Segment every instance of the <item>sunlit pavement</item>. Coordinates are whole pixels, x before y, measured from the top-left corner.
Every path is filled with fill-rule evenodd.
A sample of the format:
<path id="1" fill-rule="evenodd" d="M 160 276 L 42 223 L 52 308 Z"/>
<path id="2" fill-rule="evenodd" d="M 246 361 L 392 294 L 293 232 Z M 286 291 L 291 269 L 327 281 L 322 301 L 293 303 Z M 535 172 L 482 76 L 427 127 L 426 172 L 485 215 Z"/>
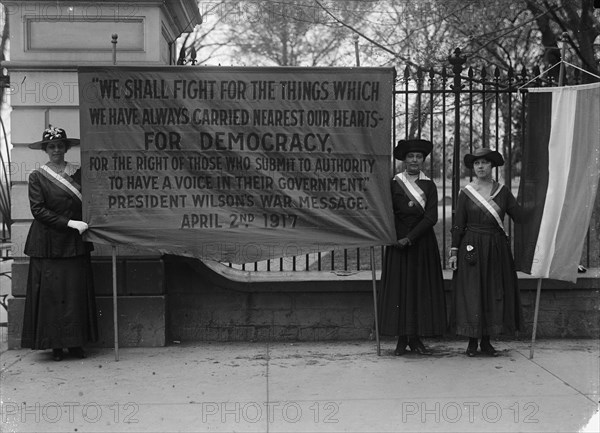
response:
<path id="1" fill-rule="evenodd" d="M 466 341 L 425 341 L 435 352 L 433 356 L 408 355 L 393 357 L 393 340 L 383 340 L 379 357 L 373 341 L 300 343 L 196 343 L 157 348 L 120 349 L 118 362 L 112 349 L 90 349 L 85 360 L 67 358 L 59 362 L 52 361 L 49 351 L 14 350 L 1 352 L 2 432 L 197 432 L 324 432 L 473 431 L 571 432 L 600 430 L 597 416 L 599 393 L 599 342 L 595 340 L 537 340 L 533 359 L 529 359 L 529 341 L 498 341 L 494 344 L 502 356 L 468 358 L 463 353 Z"/>

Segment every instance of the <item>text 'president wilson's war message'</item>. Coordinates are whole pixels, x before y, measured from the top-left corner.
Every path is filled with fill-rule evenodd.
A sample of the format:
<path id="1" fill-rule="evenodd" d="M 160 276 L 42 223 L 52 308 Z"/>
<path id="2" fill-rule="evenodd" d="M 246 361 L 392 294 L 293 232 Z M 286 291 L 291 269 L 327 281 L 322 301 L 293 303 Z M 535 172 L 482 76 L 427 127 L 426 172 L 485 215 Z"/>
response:
<path id="1" fill-rule="evenodd" d="M 126 68 L 81 68 L 79 72 L 84 214 L 90 226 L 88 239 L 97 243 L 122 244 L 165 252 L 239 263 L 314 252 L 332 248 L 388 244 L 394 237 L 389 203 L 391 104 L 394 70 L 385 68 Z"/>

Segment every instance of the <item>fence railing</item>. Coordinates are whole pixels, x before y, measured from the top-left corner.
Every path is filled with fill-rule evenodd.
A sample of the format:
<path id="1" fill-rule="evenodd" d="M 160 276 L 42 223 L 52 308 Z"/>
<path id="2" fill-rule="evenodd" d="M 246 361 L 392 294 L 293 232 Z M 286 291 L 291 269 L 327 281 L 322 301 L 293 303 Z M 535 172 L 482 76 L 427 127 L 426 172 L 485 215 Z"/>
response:
<path id="1" fill-rule="evenodd" d="M 502 167 L 496 169 L 495 178 L 505 184 L 517 196 L 521 171 L 521 152 L 525 144 L 525 101 L 521 89 L 528 87 L 557 86 L 557 81 L 553 75 L 543 79 L 538 66 L 530 71 L 524 68 L 517 72 L 512 69 L 505 71 L 497 67 L 465 68 L 467 61 L 458 48 L 448 59 L 449 65 L 441 70 L 406 68 L 398 74 L 394 91 L 393 134 L 391 149 L 399 138 L 424 138 L 434 142 L 434 149 L 426 164 L 426 170 L 438 187 L 439 209 L 439 219 L 435 229 L 439 245 L 442 263 L 446 269 L 446 253 L 450 244 L 450 229 L 460 188 L 472 179 L 472 173 L 463 166 L 461 157 L 479 147 L 489 147 L 502 153 L 507 163 Z M 320 271 L 351 272 L 371 269 L 369 250 L 357 248 L 278 259 L 261 262 L 229 266 L 250 271 Z M 588 267 L 600 267 L 599 236 L 589 228 L 581 263 Z M 571 76 L 566 76 L 570 84 L 578 84 L 581 80 L 581 73 L 576 69 Z M 381 270 L 384 248 L 376 247 L 376 267 Z M 592 227 L 599 217 L 597 208 L 592 217 Z M 185 62 L 180 59 L 179 64 L 195 64 L 194 60 Z M 395 169 L 400 172 L 402 163 L 397 161 Z M 509 235 L 513 234 L 513 226 L 508 222 Z"/>

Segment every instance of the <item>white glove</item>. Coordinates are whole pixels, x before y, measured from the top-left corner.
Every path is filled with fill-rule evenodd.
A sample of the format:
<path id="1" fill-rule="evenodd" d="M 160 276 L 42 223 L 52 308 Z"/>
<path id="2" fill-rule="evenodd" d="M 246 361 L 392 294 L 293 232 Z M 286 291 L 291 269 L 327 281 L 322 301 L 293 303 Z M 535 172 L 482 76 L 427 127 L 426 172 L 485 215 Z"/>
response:
<path id="1" fill-rule="evenodd" d="M 457 268 L 457 256 L 451 256 L 449 259 L 449 265 L 451 270 L 456 270 Z"/>
<path id="2" fill-rule="evenodd" d="M 86 222 L 75 220 L 69 220 L 68 223 L 68 227 L 78 230 L 79 234 L 81 234 L 88 229 L 88 225 Z"/>

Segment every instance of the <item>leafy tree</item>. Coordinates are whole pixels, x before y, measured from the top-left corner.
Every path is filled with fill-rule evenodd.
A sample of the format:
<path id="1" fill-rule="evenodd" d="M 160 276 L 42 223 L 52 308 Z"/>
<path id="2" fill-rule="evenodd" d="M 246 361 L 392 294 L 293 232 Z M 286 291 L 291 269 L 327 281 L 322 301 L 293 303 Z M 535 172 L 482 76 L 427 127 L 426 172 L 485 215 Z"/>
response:
<path id="1" fill-rule="evenodd" d="M 561 54 L 558 44 L 564 34 L 571 54 L 564 60 L 576 64 L 589 73 L 584 73 L 581 78 L 583 82 L 592 82 L 599 81 L 600 71 L 600 8 L 594 8 L 593 0 L 524 0 L 526 7 L 535 17 L 536 23 L 541 36 L 541 40 L 543 47 L 543 60 L 549 66 L 553 66 L 561 60 Z M 556 78 L 558 74 L 555 70 L 552 76 Z"/>
<path id="2" fill-rule="evenodd" d="M 226 59 L 228 48 L 232 42 L 226 30 L 226 19 L 236 12 L 231 2 L 224 0 L 215 2 L 205 2 L 199 1 L 199 6 L 203 21 L 201 25 L 196 27 L 192 32 L 184 34 L 177 42 L 177 47 L 179 55 L 178 64 L 192 63 L 193 65 L 198 64 L 208 64 L 216 60 L 217 62 L 224 54 Z"/>
<path id="3" fill-rule="evenodd" d="M 280 1 L 260 1 L 256 2 L 232 1 L 228 5 L 238 12 L 225 22 L 228 27 L 227 34 L 231 42 L 232 56 L 238 64 L 269 66 L 335 66 L 346 65 L 351 58 L 352 46 L 351 32 L 339 22 L 332 19 L 328 13 L 330 9 L 323 8 L 320 2 L 313 0 L 282 0 Z M 355 23 L 359 18 L 358 9 L 363 2 L 358 1 L 342 2 L 330 2 L 333 11 L 347 23 Z"/>

